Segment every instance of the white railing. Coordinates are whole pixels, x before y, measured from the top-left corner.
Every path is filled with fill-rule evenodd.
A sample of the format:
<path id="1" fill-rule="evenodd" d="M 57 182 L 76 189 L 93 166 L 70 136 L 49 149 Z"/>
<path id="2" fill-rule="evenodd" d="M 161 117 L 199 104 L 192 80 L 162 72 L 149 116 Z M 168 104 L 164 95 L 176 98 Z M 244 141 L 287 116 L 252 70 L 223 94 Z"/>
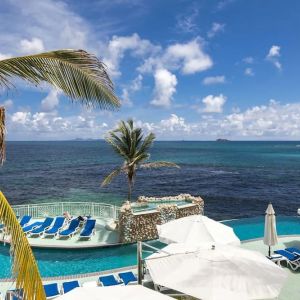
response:
<path id="1" fill-rule="evenodd" d="M 22 205 L 16 205 L 12 206 L 17 216 L 29 215 L 35 218 L 41 218 L 47 216 L 61 216 L 64 212 L 68 212 L 74 216 L 87 216 L 89 215 L 96 218 L 111 219 L 115 219 L 118 217 L 118 213 L 119 207 L 109 204 L 104 203 L 88 202 L 53 202 L 51 203 L 45 203 Z"/>

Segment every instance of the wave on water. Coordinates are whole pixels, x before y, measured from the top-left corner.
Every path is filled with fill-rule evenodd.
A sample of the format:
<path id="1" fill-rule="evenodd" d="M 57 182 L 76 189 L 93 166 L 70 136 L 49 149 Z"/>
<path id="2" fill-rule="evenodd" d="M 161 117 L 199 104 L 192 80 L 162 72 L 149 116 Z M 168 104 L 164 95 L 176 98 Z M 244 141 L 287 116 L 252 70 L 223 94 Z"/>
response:
<path id="1" fill-rule="evenodd" d="M 239 175 L 240 173 L 236 171 L 232 171 L 218 170 L 211 170 L 210 173 L 217 175 L 231 174 L 235 175 Z"/>

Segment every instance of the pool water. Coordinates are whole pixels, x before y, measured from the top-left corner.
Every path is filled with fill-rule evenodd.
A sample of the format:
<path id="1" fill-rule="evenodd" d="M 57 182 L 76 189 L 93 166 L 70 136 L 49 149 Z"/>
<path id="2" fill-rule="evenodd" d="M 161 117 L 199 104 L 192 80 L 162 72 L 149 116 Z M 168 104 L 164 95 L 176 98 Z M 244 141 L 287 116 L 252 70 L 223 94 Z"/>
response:
<path id="1" fill-rule="evenodd" d="M 66 249 L 62 250 L 54 249 L 33 249 L 36 258 L 41 275 L 43 277 L 62 276 L 94 272 L 98 272 L 128 266 L 136 265 L 136 261 L 137 251 L 136 244 L 132 244 L 128 245 L 103 248 L 79 250 L 81 249 L 72 250 Z M 11 266 L 9 252 L 9 247 L 0 244 L 0 279 L 10 277 L 11 272 L 10 270 Z M 152 241 L 148 243 L 157 248 L 161 248 L 165 245 L 157 241 Z M 145 252 L 143 257 L 145 257 L 151 254 L 150 252 Z"/>
<path id="2" fill-rule="evenodd" d="M 264 234 L 264 217 L 258 217 L 254 218 L 247 218 L 227 221 L 223 222 L 225 224 L 233 228 L 235 233 L 241 241 L 245 240 L 261 238 Z M 280 216 L 276 218 L 277 235 L 300 235 L 300 217 L 292 217 Z"/>
<path id="3" fill-rule="evenodd" d="M 139 212 L 143 211 L 152 210 L 156 209 L 158 205 L 163 205 L 167 204 L 168 205 L 172 205 L 176 204 L 178 206 L 187 205 L 185 204 L 190 204 L 193 202 L 189 201 L 181 201 L 176 200 L 172 201 L 165 201 L 149 202 L 143 205 L 139 206 L 132 206 L 134 212 Z"/>
<path id="4" fill-rule="evenodd" d="M 73 250 L 36 249 L 34 251 L 42 277 L 46 277 L 70 275 L 102 271 L 117 268 L 134 265 L 136 264 L 136 244 L 97 249 Z M 227 221 L 223 223 L 232 227 L 239 238 L 242 240 L 261 238 L 264 232 L 264 217 L 249 218 Z M 277 231 L 279 235 L 300 235 L 300 218 L 296 217 L 277 217 Z M 10 277 L 10 265 L 9 247 L 0 244 L 0 278 L 5 278 Z M 163 244 L 157 241 L 153 241 L 149 243 L 155 247 L 162 248 Z M 151 254 L 151 252 L 144 252 L 145 257 Z"/>

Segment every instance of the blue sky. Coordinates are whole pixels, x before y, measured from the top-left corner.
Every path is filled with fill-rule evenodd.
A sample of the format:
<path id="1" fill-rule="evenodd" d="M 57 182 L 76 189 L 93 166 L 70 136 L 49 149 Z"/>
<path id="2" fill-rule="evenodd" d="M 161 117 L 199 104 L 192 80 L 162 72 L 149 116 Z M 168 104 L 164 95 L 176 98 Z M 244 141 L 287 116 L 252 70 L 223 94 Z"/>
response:
<path id="1" fill-rule="evenodd" d="M 72 103 L 58 91 L 46 85 L 38 89 L 16 80 L 17 90 L 1 91 L 0 102 L 7 107 L 8 140 L 60 140 L 76 138 L 103 138 L 108 130 L 115 127 L 119 120 L 131 117 L 147 131 L 154 131 L 158 138 L 164 140 L 212 140 L 220 137 L 239 140 L 298 140 L 300 136 L 300 86 L 299 82 L 300 62 L 300 2 L 295 0 L 288 3 L 279 0 L 267 1 L 254 0 L 250 1 L 234 0 L 165 1 L 109 0 L 72 1 L 36 0 L 1 0 L 0 21 L 0 59 L 61 48 L 82 48 L 94 53 L 105 62 L 115 85 L 116 91 L 122 102 L 122 108 L 117 112 L 95 110 L 89 111 L 76 103 Z"/>

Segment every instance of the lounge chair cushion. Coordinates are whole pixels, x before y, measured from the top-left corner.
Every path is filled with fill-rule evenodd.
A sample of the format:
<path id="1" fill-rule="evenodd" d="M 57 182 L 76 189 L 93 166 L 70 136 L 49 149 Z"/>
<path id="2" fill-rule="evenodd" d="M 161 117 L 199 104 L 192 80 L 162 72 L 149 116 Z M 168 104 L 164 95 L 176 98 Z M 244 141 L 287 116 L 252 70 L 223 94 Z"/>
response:
<path id="1" fill-rule="evenodd" d="M 29 216 L 25 215 L 25 217 L 24 215 L 20 221 L 20 223 L 21 227 L 22 227 L 28 223 L 30 221 L 31 217 L 32 216 Z"/>
<path id="2" fill-rule="evenodd" d="M 80 222 L 78 219 L 73 219 L 70 224 L 68 228 L 59 233 L 62 236 L 68 236 L 75 232 L 75 231 L 78 227 Z"/>
<path id="3" fill-rule="evenodd" d="M 62 286 L 63 288 L 63 292 L 66 293 L 74 289 L 75 288 L 80 287 L 79 282 L 77 280 L 73 280 L 75 281 L 63 282 Z"/>
<path id="4" fill-rule="evenodd" d="M 28 226 L 23 227 L 23 231 L 26 232 L 28 232 L 34 229 L 34 228 L 43 224 L 43 222 L 37 221 L 33 223 L 28 225 Z"/>
<path id="5" fill-rule="evenodd" d="M 300 255 L 300 249 L 295 247 L 288 247 L 290 248 L 286 248 L 285 250 L 291 253 L 298 255 Z"/>
<path id="6" fill-rule="evenodd" d="M 109 275 L 105 276 L 101 276 L 99 277 L 99 281 L 101 282 L 103 286 L 112 286 L 121 284 L 124 282 L 121 282 L 117 281 L 113 275 Z"/>
<path id="7" fill-rule="evenodd" d="M 121 279 L 124 283 L 126 285 L 131 282 L 135 282 L 137 281 L 137 277 L 133 274 L 134 273 L 130 271 L 128 272 L 123 272 L 118 274 Z"/>
<path id="8" fill-rule="evenodd" d="M 45 234 L 53 235 L 57 233 L 62 227 L 63 226 L 65 221 L 65 217 L 56 217 L 56 218 L 52 227 L 45 231 Z"/>
<path id="9" fill-rule="evenodd" d="M 38 227 L 31 231 L 32 234 L 38 234 L 44 231 L 45 229 L 45 228 L 49 227 L 52 223 L 54 219 L 53 218 L 47 217 L 44 222 L 43 222 L 41 226 Z"/>
<path id="10" fill-rule="evenodd" d="M 58 295 L 60 294 L 58 288 L 58 284 L 56 283 L 53 283 L 49 284 L 43 285 L 45 292 L 47 298 L 53 297 Z"/>
<path id="11" fill-rule="evenodd" d="M 96 221 L 97 220 L 92 219 L 88 219 L 86 222 L 86 223 L 83 230 L 81 231 L 80 236 L 83 237 L 87 237 L 91 236 L 95 227 Z"/>
<path id="12" fill-rule="evenodd" d="M 296 255 L 288 251 L 284 250 L 277 250 L 275 251 L 274 252 L 274 253 L 279 254 L 285 257 L 289 260 L 291 261 L 298 260 L 300 257 L 299 255 Z"/>

